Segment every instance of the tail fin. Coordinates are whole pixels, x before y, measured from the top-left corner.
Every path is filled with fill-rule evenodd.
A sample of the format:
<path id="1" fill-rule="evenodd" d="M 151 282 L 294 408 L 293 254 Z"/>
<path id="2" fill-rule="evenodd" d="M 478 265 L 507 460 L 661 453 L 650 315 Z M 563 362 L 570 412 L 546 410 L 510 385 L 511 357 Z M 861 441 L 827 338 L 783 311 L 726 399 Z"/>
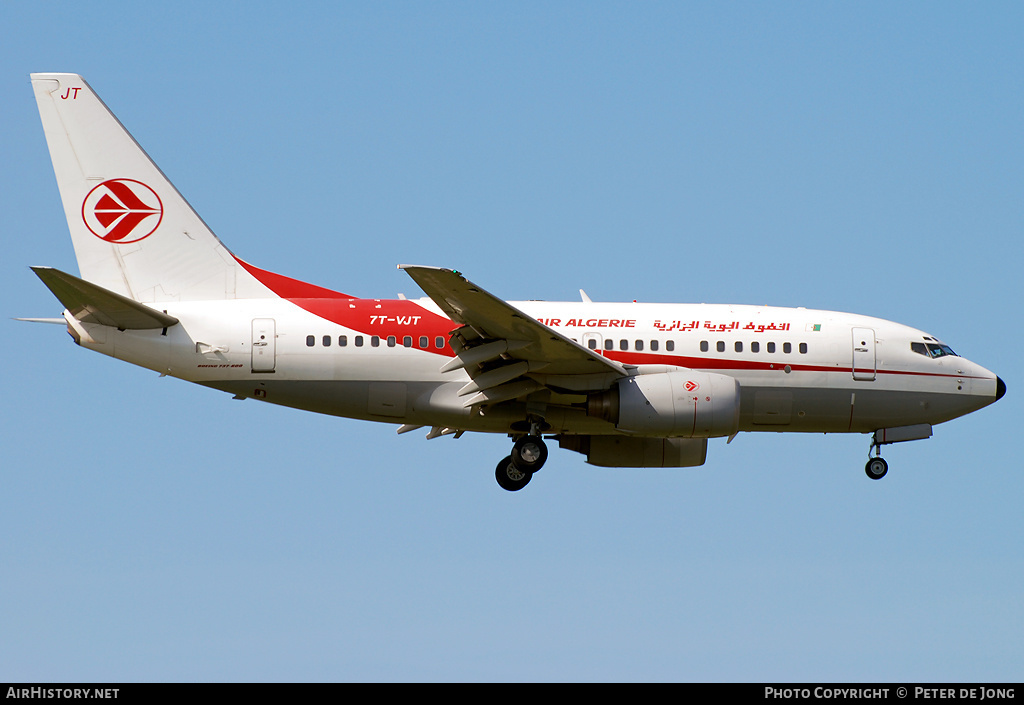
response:
<path id="1" fill-rule="evenodd" d="M 76 74 L 42 73 L 31 75 L 33 87 L 82 278 L 127 298 L 146 303 L 274 296 L 224 246 L 85 81 Z"/>

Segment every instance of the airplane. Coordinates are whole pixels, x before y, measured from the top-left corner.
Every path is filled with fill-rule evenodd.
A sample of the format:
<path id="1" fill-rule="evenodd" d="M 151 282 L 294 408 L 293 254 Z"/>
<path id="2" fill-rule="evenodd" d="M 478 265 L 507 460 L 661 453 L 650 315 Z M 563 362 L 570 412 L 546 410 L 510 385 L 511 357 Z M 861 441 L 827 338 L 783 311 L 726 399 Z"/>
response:
<path id="1" fill-rule="evenodd" d="M 584 456 L 595 467 L 696 467 L 705 463 L 709 438 L 733 439 L 741 432 L 872 433 L 865 473 L 875 481 L 888 473 L 881 446 L 931 437 L 933 426 L 983 408 L 1005 396 L 1005 382 L 925 331 L 873 317 L 813 309 L 736 305 L 593 302 L 582 289 L 580 302 L 505 302 L 451 268 L 399 265 L 426 294 L 417 300 L 360 298 L 261 269 L 235 256 L 221 242 L 80 75 L 37 72 L 31 80 L 81 276 L 46 267 L 31 267 L 65 308 L 61 318 L 40 320 L 61 323 L 79 346 L 232 395 L 342 417 L 395 424 L 399 434 L 428 427 L 427 439 L 470 431 L 507 434 L 513 447 L 494 469 L 497 482 L 506 491 L 520 491 L 547 462 L 547 440 Z"/>

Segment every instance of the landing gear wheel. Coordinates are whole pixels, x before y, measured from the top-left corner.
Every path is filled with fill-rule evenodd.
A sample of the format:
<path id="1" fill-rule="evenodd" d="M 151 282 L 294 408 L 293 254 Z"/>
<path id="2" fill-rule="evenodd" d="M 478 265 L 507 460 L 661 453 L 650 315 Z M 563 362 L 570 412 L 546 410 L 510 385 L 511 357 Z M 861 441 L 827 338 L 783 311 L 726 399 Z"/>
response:
<path id="1" fill-rule="evenodd" d="M 546 445 L 540 436 L 529 435 L 519 438 L 515 443 L 510 456 L 513 463 L 519 470 L 532 474 L 540 470 L 547 458 L 548 452 Z"/>
<path id="2" fill-rule="evenodd" d="M 874 480 L 878 480 L 884 477 L 888 470 L 887 462 L 880 457 L 876 457 L 869 460 L 865 467 L 865 471 L 868 477 Z"/>
<path id="3" fill-rule="evenodd" d="M 517 468 L 512 459 L 512 456 L 507 456 L 497 465 L 495 475 L 499 486 L 508 491 L 518 491 L 527 485 L 532 478 L 532 473 L 523 471 Z"/>

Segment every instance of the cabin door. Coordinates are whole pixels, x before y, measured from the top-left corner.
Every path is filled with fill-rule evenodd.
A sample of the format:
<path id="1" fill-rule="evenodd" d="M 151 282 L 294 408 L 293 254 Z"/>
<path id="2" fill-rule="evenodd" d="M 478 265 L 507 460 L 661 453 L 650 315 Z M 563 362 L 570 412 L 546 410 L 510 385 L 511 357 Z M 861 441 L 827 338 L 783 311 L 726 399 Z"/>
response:
<path id="1" fill-rule="evenodd" d="M 251 366 L 252 372 L 274 372 L 276 363 L 276 329 L 275 320 L 270 318 L 258 318 L 252 320 L 252 345 Z"/>
<path id="2" fill-rule="evenodd" d="M 865 328 L 852 328 L 852 343 L 853 355 L 852 372 L 854 380 L 869 381 L 876 379 L 876 359 L 875 338 L 873 329 Z"/>

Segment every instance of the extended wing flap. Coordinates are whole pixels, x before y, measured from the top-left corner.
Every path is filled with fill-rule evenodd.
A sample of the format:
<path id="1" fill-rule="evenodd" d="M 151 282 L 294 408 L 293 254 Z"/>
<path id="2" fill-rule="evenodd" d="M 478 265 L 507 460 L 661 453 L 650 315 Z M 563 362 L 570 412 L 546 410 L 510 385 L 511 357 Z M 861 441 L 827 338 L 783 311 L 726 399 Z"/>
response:
<path id="1" fill-rule="evenodd" d="M 57 269 L 46 267 L 32 267 L 33 271 L 77 320 L 88 323 L 97 323 L 122 329 L 151 329 L 164 328 L 177 324 L 178 319 L 121 295 Z"/>
<path id="2" fill-rule="evenodd" d="M 453 321 L 471 329 L 476 337 L 472 344 L 457 352 L 459 361 L 447 364 L 446 369 L 466 368 L 475 379 L 474 363 L 501 358 L 510 360 L 525 360 L 531 363 L 528 371 L 541 371 L 529 376 L 540 379 L 550 375 L 569 376 L 591 376 L 602 379 L 628 375 L 626 369 L 620 364 L 582 346 L 469 281 L 454 270 L 433 267 L 401 265 L 400 269 L 405 270 L 423 290 Z M 492 374 L 503 383 L 508 381 L 506 374 Z"/>

